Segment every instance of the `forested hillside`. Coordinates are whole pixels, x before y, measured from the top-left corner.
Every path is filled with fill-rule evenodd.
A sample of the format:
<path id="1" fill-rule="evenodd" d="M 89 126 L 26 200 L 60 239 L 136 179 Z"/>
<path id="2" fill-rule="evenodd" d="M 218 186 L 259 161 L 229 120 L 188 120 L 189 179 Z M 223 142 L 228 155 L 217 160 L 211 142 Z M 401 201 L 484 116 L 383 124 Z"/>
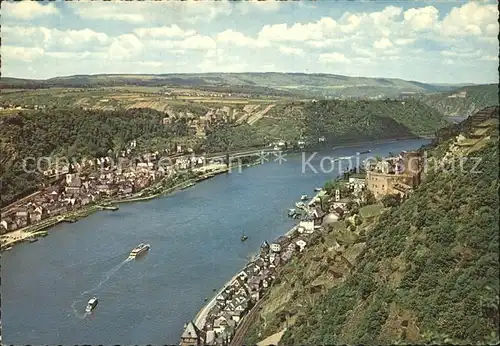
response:
<path id="1" fill-rule="evenodd" d="M 418 98 L 428 105 L 434 108 L 443 114 L 449 116 L 464 116 L 472 114 L 488 106 L 499 105 L 499 92 L 497 84 L 489 84 L 485 85 L 479 85 L 463 87 L 452 92 L 423 95 Z M 460 92 L 465 92 L 465 97 L 458 97 Z"/>
<path id="2" fill-rule="evenodd" d="M 322 101 L 306 104 L 303 111 L 305 116 L 304 122 L 305 136 L 311 139 L 325 136 L 329 142 L 339 143 L 361 137 L 365 140 L 389 138 L 431 134 L 446 124 L 441 114 L 434 109 L 416 100 L 398 101 L 385 100 L 383 101 Z"/>
<path id="3" fill-rule="evenodd" d="M 0 156 L 2 160 L 0 170 L 0 177 L 3 183 L 1 187 L 2 202 L 8 202 L 24 191 L 35 188 L 42 180 L 41 174 L 32 174 L 24 172 L 22 164 L 25 158 L 40 158 L 46 156 L 56 157 L 60 156 L 77 159 L 84 157 L 102 157 L 110 153 L 114 155 L 125 148 L 135 138 L 140 144 L 149 146 L 158 141 L 163 142 L 163 146 L 167 147 L 188 134 L 185 119 L 180 119 L 167 126 L 162 125 L 163 114 L 150 109 L 138 109 L 124 112 L 120 111 L 113 112 L 105 111 L 86 111 L 78 109 L 61 109 L 47 112 L 21 112 L 17 114 L 0 117 Z"/>
<path id="4" fill-rule="evenodd" d="M 376 226 L 367 234 L 366 245 L 357 258 L 357 263 L 351 275 L 328 291 L 322 298 L 309 305 L 286 332 L 280 344 L 284 345 L 357 344 L 443 344 L 498 344 L 499 305 L 499 199 L 498 140 L 490 141 L 485 139 L 482 146 L 473 147 L 461 170 L 460 165 L 461 158 L 457 156 L 444 165 L 445 170 L 429 170 L 426 180 L 405 203 L 381 214 Z M 442 162 L 445 149 L 431 152 Z M 472 157 L 481 158 L 479 166 Z"/>

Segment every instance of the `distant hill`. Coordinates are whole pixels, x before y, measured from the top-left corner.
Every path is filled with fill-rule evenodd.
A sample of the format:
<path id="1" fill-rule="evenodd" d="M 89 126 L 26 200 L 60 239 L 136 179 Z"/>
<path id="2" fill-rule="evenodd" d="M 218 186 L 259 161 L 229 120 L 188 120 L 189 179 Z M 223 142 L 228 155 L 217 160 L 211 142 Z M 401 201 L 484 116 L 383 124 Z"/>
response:
<path id="1" fill-rule="evenodd" d="M 498 84 L 486 84 L 484 85 L 476 85 L 466 86 L 453 91 L 427 95 L 422 95 L 417 98 L 432 107 L 436 109 L 443 114 L 449 116 L 467 116 L 476 112 L 488 106 L 499 105 Z"/>
<path id="2" fill-rule="evenodd" d="M 169 86 L 191 88 L 220 88 L 224 89 L 245 87 L 248 92 L 275 94 L 296 95 L 315 97 L 368 97 L 375 98 L 396 97 L 402 92 L 428 93 L 450 91 L 460 86 L 431 84 L 399 79 L 381 78 L 350 77 L 341 75 L 325 74 L 281 73 L 222 73 L 188 74 L 129 75 L 122 74 L 114 75 L 110 74 L 94 75 L 78 75 L 63 77 L 58 77 L 45 80 L 33 80 L 13 78 L 2 78 L 0 82 L 0 88 L 4 89 L 13 88 L 37 88 L 64 87 L 73 88 L 135 85 L 144 86 Z"/>

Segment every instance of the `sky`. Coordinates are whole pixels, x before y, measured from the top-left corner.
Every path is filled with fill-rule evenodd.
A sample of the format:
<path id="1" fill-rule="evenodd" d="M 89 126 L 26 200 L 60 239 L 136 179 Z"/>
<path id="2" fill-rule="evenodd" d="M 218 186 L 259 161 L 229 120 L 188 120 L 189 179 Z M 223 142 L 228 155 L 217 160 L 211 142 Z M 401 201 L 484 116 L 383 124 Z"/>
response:
<path id="1" fill-rule="evenodd" d="M 1 2 L 2 76 L 39 79 L 79 74 L 123 73 L 130 74 L 198 73 L 211 72 L 282 72 L 327 73 L 352 76 L 395 78 L 433 83 L 498 83 L 498 2 L 491 0 L 460 1 L 456 0 L 410 1 L 338 1 L 332 0 L 298 1 L 62 1 L 39 1 Z"/>

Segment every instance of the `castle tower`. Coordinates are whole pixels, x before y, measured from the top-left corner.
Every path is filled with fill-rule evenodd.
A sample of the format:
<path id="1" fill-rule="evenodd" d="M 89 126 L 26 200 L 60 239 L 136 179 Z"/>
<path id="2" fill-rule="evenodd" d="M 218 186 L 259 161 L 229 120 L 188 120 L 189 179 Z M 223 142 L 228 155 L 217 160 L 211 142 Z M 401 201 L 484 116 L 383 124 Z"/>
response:
<path id="1" fill-rule="evenodd" d="M 420 153 L 416 152 L 409 153 L 405 153 L 403 159 L 403 163 L 405 171 L 404 173 L 409 174 L 412 178 L 412 182 L 413 186 L 419 185 L 420 183 L 421 168 L 422 162 L 421 163 L 422 158 Z"/>

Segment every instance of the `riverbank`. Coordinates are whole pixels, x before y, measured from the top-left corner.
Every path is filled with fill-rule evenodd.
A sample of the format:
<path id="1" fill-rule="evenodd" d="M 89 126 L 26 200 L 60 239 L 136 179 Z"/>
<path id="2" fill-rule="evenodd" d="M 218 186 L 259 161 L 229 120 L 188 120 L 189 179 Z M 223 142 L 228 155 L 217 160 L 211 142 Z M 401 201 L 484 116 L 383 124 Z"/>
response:
<path id="1" fill-rule="evenodd" d="M 253 257 L 249 262 L 228 281 L 223 285 L 221 289 L 217 291 L 217 292 L 208 303 L 205 304 L 199 312 L 198 312 L 193 320 L 194 324 L 201 330 L 205 327 L 206 323 L 206 319 L 210 311 L 215 305 L 217 296 L 228 289 L 231 285 L 239 276 L 255 259 Z M 297 229 L 299 224 L 296 224 L 282 236 L 286 237 L 291 237 Z M 324 194 L 324 190 L 320 190 L 315 196 L 310 199 L 310 201 L 315 200 Z M 262 297 L 256 303 L 257 306 L 260 301 L 262 301 Z M 306 205 L 307 211 L 309 211 L 309 209 Z M 246 316 L 243 317 L 245 320 Z"/>
<path id="2" fill-rule="evenodd" d="M 330 148 L 336 149 L 345 148 L 350 148 L 360 146 L 364 146 L 372 144 L 390 143 L 392 142 L 410 140 L 427 139 L 431 139 L 435 138 L 435 135 L 429 135 L 431 134 L 427 135 L 421 135 L 401 137 L 396 137 L 377 140 L 366 141 L 347 143 L 340 145 L 335 145 Z"/>
<path id="3" fill-rule="evenodd" d="M 150 195 L 137 197 L 114 199 L 102 200 L 97 204 L 89 206 L 60 215 L 46 219 L 39 223 L 32 225 L 10 232 L 6 233 L 1 236 L 4 241 L 0 246 L 0 250 L 4 250 L 10 247 L 26 242 L 33 237 L 33 233 L 46 230 L 62 222 L 74 222 L 99 211 L 117 210 L 118 208 L 111 205 L 118 204 L 148 201 L 163 196 L 167 195 L 194 185 L 199 182 L 230 171 L 233 167 L 226 167 L 200 175 L 196 177 L 181 182 L 172 187 L 167 188 L 160 192 Z M 148 188 L 148 190 L 155 190 L 164 182 L 161 181 L 156 184 Z M 259 163 L 252 163 L 241 166 L 246 169 Z M 140 194 L 144 194 L 143 190 Z"/>

